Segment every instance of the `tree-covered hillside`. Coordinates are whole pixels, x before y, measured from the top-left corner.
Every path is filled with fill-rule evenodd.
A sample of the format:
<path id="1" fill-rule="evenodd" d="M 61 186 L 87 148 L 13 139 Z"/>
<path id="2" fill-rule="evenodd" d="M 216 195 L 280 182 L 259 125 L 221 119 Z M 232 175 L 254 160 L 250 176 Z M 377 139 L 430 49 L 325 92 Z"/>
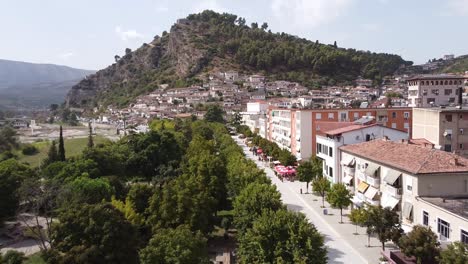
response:
<path id="1" fill-rule="evenodd" d="M 171 87 L 180 87 L 200 82 L 201 76 L 211 72 L 219 71 L 236 70 L 246 74 L 261 73 L 272 79 L 281 79 L 299 82 L 311 88 L 332 84 L 349 84 L 359 76 L 372 79 L 378 82 L 385 76 L 393 74 L 400 66 L 413 64 L 396 55 L 367 52 L 341 48 L 336 45 L 328 45 L 304 39 L 284 33 L 272 33 L 265 22 L 260 26 L 256 23 L 247 26 L 244 18 L 231 14 L 221 14 L 211 11 L 205 11 L 201 13 L 189 15 L 186 19 L 179 19 L 169 32 L 163 32 L 162 37 L 156 36 L 151 43 L 145 43 L 138 49 L 134 51 L 127 49 L 124 56 L 115 56 L 117 62 L 82 81 L 71 90 L 67 98 L 67 105 L 77 107 L 86 107 L 111 104 L 123 106 L 131 102 L 136 96 L 150 92 L 162 84 L 167 84 Z"/>

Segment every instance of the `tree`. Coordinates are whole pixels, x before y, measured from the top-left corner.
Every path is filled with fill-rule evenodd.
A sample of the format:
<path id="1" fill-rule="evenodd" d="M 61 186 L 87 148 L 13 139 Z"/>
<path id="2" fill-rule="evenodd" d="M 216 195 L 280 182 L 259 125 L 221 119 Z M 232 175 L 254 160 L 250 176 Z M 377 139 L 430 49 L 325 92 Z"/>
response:
<path id="1" fill-rule="evenodd" d="M 447 249 L 446 249 L 441 252 L 439 260 L 440 264 L 464 264 L 468 263 L 468 245 L 464 243 L 458 241 L 452 243 L 448 245 Z"/>
<path id="2" fill-rule="evenodd" d="M 264 32 L 265 31 L 268 29 L 268 25 L 265 21 L 261 26 L 261 28 Z"/>
<path id="3" fill-rule="evenodd" d="M 236 127 L 240 126 L 242 121 L 242 117 L 238 111 L 235 111 L 231 123 L 234 127 Z"/>
<path id="4" fill-rule="evenodd" d="M 137 213 L 141 214 L 145 214 L 145 210 L 149 207 L 150 201 L 151 196 L 152 197 L 153 193 L 153 189 L 150 185 L 146 184 L 133 184 L 130 189 L 129 194 L 128 192 L 127 198 L 133 205 L 134 208 Z"/>
<path id="5" fill-rule="evenodd" d="M 252 23 L 251 24 L 251 28 L 254 29 L 258 29 L 258 23 L 254 22 Z"/>
<path id="6" fill-rule="evenodd" d="M 205 264 L 210 263 L 207 254 L 206 245 L 207 247 L 207 239 L 199 232 L 194 233 L 186 226 L 180 226 L 173 229 L 158 229 L 146 248 L 142 249 L 140 253 L 140 262 L 143 264 L 161 264 L 184 263 L 198 263 Z"/>
<path id="7" fill-rule="evenodd" d="M 88 123 L 89 130 L 88 141 L 87 146 L 88 148 L 92 148 L 94 145 L 92 133 L 92 129 L 91 122 Z"/>
<path id="8" fill-rule="evenodd" d="M 325 247 L 323 238 L 316 229 L 306 218 L 303 214 L 284 210 L 266 211 L 258 218 L 254 222 L 252 228 L 248 229 L 244 235 L 240 237 L 238 252 L 240 263 L 317 263 L 315 264 L 327 263 L 327 251 Z"/>
<path id="9" fill-rule="evenodd" d="M 251 227 L 255 219 L 259 217 L 262 214 L 263 210 L 270 210 L 275 211 L 283 208 L 281 200 L 281 196 L 274 186 L 267 184 L 251 183 L 238 195 L 233 204 L 234 210 L 233 209 L 234 220 L 234 224 L 241 234 Z"/>
<path id="10" fill-rule="evenodd" d="M 59 142 L 58 151 L 58 160 L 60 161 L 64 161 L 66 160 L 65 155 L 65 149 L 64 145 L 63 130 L 61 124 L 60 126 Z"/>
<path id="11" fill-rule="evenodd" d="M 403 253 L 407 256 L 416 258 L 418 264 L 428 263 L 432 263 L 436 259 L 440 252 L 440 245 L 437 239 L 437 235 L 428 227 L 426 227 L 419 225 L 413 227 L 412 231 L 400 238 L 398 245 Z"/>
<path id="12" fill-rule="evenodd" d="M 33 177 L 35 175 L 27 165 L 21 164 L 17 161 L 13 159 L 11 159 L 4 161 L 0 162 L 0 225 L 2 225 L 4 220 L 14 216 L 19 206 L 19 202 L 18 190 L 20 187 L 23 180 L 29 177 Z"/>
<path id="13" fill-rule="evenodd" d="M 224 123 L 224 119 L 223 116 L 224 112 L 219 105 L 210 105 L 207 110 L 205 114 L 204 119 L 209 122 L 213 122 Z"/>
<path id="14" fill-rule="evenodd" d="M 22 264 L 24 260 L 26 260 L 25 254 L 23 252 L 19 252 L 14 250 L 9 250 L 2 256 L 1 252 L 0 255 L 0 263 L 3 264 Z"/>
<path id="15" fill-rule="evenodd" d="M 122 58 L 118 55 L 115 55 L 114 58 L 114 59 L 116 63 Z"/>
<path id="16" fill-rule="evenodd" d="M 385 250 L 385 242 L 390 240 L 397 244 L 403 233 L 403 232 L 398 214 L 392 210 L 388 207 L 383 208 L 380 206 L 373 206 L 369 208 L 369 224 L 373 232 L 376 233 L 379 240 L 382 244 L 382 250 Z"/>
<path id="17" fill-rule="evenodd" d="M 358 233 L 358 232 L 357 228 L 359 224 L 360 226 L 364 225 L 367 218 L 367 214 L 366 216 L 367 211 L 363 208 L 354 208 L 356 209 L 352 209 L 349 215 L 349 218 L 352 223 L 355 224 L 356 230 L 354 234 L 357 235 Z"/>
<path id="18" fill-rule="evenodd" d="M 333 46 L 334 48 L 338 48 L 337 43 L 335 40 Z"/>
<path id="19" fill-rule="evenodd" d="M 128 222 L 120 211 L 116 209 L 109 203 L 104 203 L 94 205 L 84 204 L 67 208 L 59 214 L 57 222 L 52 234 L 52 242 L 56 250 L 60 251 L 62 256 L 62 263 L 114 263 L 118 264 L 133 263 L 138 263 L 138 241 L 136 236 L 137 232 L 133 226 Z"/>
<path id="20" fill-rule="evenodd" d="M 58 152 L 56 145 L 56 142 L 53 140 L 50 147 L 48 151 L 47 158 L 44 159 L 42 163 L 42 167 L 47 167 L 48 165 L 53 163 L 59 161 Z"/>
<path id="21" fill-rule="evenodd" d="M 110 201 L 113 191 L 108 181 L 103 178 L 91 179 L 85 176 L 80 177 L 75 179 L 66 186 L 66 190 L 63 195 L 62 199 L 67 204 L 64 206 L 68 206 L 73 203 L 80 204 L 86 203 L 91 204 L 95 204 L 99 203 L 103 201 Z"/>
<path id="22" fill-rule="evenodd" d="M 327 193 L 330 189 L 330 182 L 326 178 L 322 176 L 317 178 L 312 182 L 313 190 L 317 193 L 322 197 L 322 207 L 325 207 L 324 200 L 325 202 L 325 197 Z"/>
<path id="23" fill-rule="evenodd" d="M 19 146 L 17 139 L 17 134 L 15 130 L 9 126 L 6 126 L 0 129 L 0 153 L 4 152 L 5 151 L 9 151 Z"/>
<path id="24" fill-rule="evenodd" d="M 297 174 L 299 181 L 304 182 L 306 182 L 306 191 L 308 194 L 308 191 L 309 183 L 319 175 L 321 174 L 322 170 L 322 165 L 321 160 L 316 157 L 312 157 L 309 161 L 306 161 L 300 164 L 297 169 Z"/>
<path id="25" fill-rule="evenodd" d="M 327 200 L 333 208 L 334 207 L 338 208 L 340 209 L 340 213 L 341 219 L 340 223 L 343 223 L 342 215 L 342 210 L 350 205 L 351 205 L 352 194 L 350 192 L 343 183 L 336 183 L 338 184 L 333 184 L 327 196 Z"/>

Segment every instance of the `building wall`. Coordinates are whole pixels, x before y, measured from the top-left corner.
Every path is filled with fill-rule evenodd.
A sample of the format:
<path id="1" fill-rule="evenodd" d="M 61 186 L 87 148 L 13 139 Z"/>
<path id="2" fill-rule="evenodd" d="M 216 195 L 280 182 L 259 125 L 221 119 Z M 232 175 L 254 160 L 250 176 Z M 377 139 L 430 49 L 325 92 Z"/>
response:
<path id="1" fill-rule="evenodd" d="M 417 196 L 464 196 L 468 195 L 468 172 L 466 173 L 449 174 L 431 175 L 423 175 L 419 176 L 417 181 L 418 189 Z"/>
<path id="2" fill-rule="evenodd" d="M 460 241 L 461 235 L 461 230 L 468 231 L 468 219 L 462 217 L 446 210 L 442 208 L 428 202 L 420 198 L 415 200 L 414 205 L 413 211 L 414 215 L 413 225 L 424 225 L 423 220 L 423 211 L 427 211 L 429 218 L 428 225 L 439 237 L 443 242 L 451 242 Z M 441 236 L 438 231 L 438 218 L 442 219 L 450 224 L 450 238 L 447 239 Z"/>
<path id="3" fill-rule="evenodd" d="M 413 123 L 413 138 L 425 138 L 435 145 L 435 148 L 444 150 L 468 157 L 468 109 L 457 110 L 439 109 L 433 109 L 415 108 L 413 112 L 415 119 Z M 451 120 L 447 116 L 451 116 Z M 446 135 L 451 134 L 451 137 Z"/>
<path id="4" fill-rule="evenodd" d="M 409 106 L 414 107 L 427 107 L 443 105 L 447 105 L 452 103 L 456 103 L 457 98 L 456 91 L 457 88 L 462 86 L 462 81 L 458 79 L 435 79 L 433 80 L 412 80 L 408 81 L 408 94 Z M 432 100 L 435 102 L 433 104 L 429 103 L 428 100 Z M 446 89 L 450 93 L 446 95 Z"/>

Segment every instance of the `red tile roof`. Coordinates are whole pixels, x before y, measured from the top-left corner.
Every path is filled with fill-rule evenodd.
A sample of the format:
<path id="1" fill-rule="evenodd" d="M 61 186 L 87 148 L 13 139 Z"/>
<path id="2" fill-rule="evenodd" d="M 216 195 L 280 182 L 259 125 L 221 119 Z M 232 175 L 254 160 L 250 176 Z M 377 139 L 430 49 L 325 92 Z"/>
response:
<path id="1" fill-rule="evenodd" d="M 356 124 L 352 125 L 336 129 L 325 131 L 321 131 L 328 135 L 337 135 L 361 129 L 374 126 L 376 126 L 379 124 L 363 125 L 359 125 Z"/>
<path id="2" fill-rule="evenodd" d="M 329 121 L 331 122 L 323 121 L 317 121 L 316 124 L 316 128 L 317 134 L 322 135 L 326 135 L 328 131 L 330 131 L 338 129 L 355 125 L 353 122 L 343 122 Z"/>
<path id="3" fill-rule="evenodd" d="M 399 141 L 399 142 L 382 139 L 361 143 L 339 147 L 344 152 L 349 153 L 381 164 L 399 169 L 414 174 L 427 174 L 440 173 L 463 172 L 468 173 L 468 159 L 462 157 L 451 153 L 422 146 Z"/>

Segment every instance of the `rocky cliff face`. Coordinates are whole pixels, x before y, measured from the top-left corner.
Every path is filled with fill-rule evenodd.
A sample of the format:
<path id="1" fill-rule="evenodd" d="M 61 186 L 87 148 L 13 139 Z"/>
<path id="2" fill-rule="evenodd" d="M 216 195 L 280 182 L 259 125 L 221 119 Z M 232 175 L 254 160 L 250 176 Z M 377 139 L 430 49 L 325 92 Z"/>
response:
<path id="1" fill-rule="evenodd" d="M 184 22 L 175 24 L 171 29 L 170 33 L 166 34 L 162 37 L 156 36 L 154 40 L 148 44 L 144 44 L 139 48 L 133 52 L 129 51 L 114 64 L 89 76 L 73 87 L 68 94 L 66 100 L 67 107 L 91 107 L 100 105 L 102 103 L 111 103 L 116 93 L 120 96 L 129 98 L 138 93 L 151 90 L 157 87 L 157 84 L 166 81 L 163 79 L 181 79 L 193 76 L 201 70 L 206 62 L 206 51 L 201 48 L 196 48 L 192 41 L 195 35 L 200 33 L 195 22 L 185 21 Z"/>

